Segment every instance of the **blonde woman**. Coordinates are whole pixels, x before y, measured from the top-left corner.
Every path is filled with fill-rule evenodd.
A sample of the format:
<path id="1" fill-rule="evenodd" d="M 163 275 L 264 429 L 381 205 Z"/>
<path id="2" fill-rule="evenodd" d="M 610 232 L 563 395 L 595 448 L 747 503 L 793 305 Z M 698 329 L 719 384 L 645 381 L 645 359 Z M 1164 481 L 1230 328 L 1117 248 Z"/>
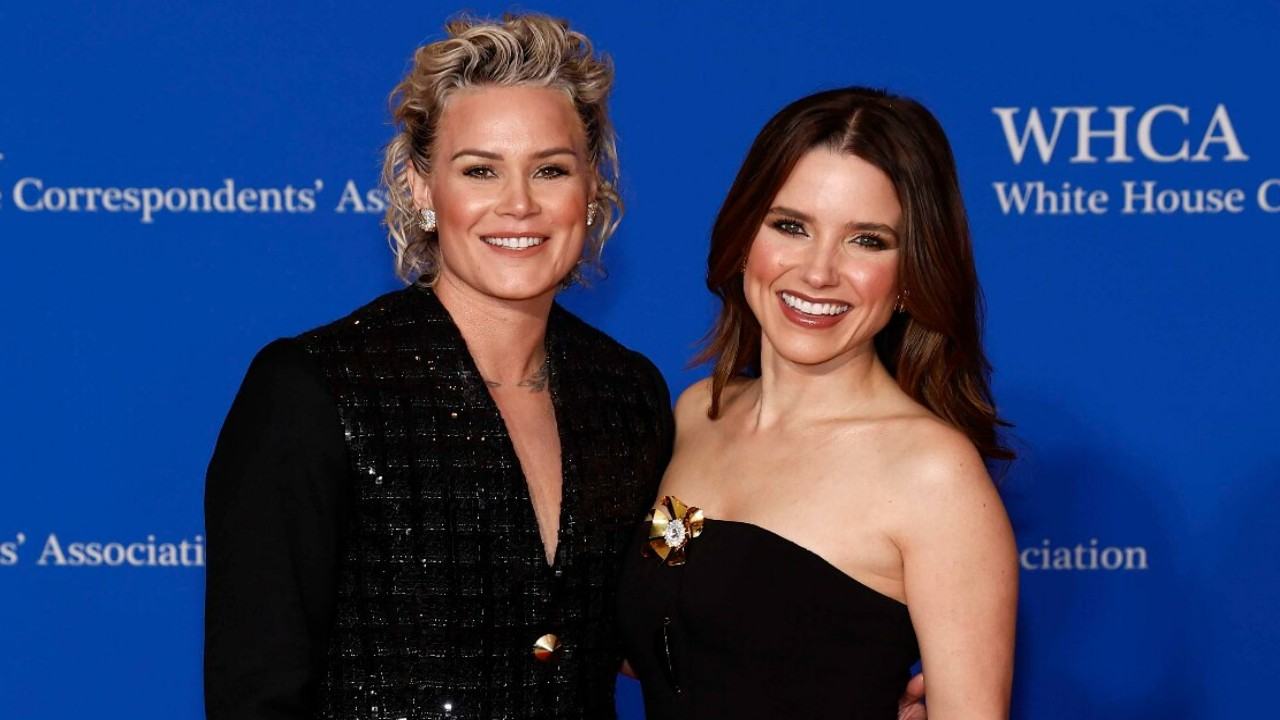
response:
<path id="1" fill-rule="evenodd" d="M 385 295 L 330 325 L 269 345 L 254 359 L 222 431 L 207 477 L 206 709 L 210 720 L 285 718 L 606 718 L 614 716 L 613 690 L 620 658 L 612 620 L 621 542 L 652 496 L 669 454 L 672 425 L 667 388 L 654 366 L 556 305 L 555 294 L 597 258 L 620 213 L 613 129 L 606 108 L 613 70 L 581 34 L 552 18 L 524 14 L 497 21 L 460 20 L 447 25 L 447 38 L 417 50 L 412 69 L 392 95 L 398 133 L 386 151 L 384 181 L 392 201 L 387 220 L 406 289 Z"/>

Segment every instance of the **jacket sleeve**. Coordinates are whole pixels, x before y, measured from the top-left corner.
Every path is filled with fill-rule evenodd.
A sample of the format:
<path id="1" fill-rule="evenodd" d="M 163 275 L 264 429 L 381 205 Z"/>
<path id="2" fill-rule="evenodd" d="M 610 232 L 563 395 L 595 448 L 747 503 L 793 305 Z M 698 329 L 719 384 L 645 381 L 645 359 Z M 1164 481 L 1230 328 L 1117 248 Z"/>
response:
<path id="1" fill-rule="evenodd" d="M 673 452 L 675 433 L 675 424 L 669 388 L 663 375 L 656 365 L 646 357 L 638 353 L 634 353 L 639 362 L 643 373 L 647 378 L 650 389 L 652 406 L 656 414 L 656 460 L 654 476 L 650 478 L 650 491 L 644 501 L 646 505 L 653 500 Z"/>
<path id="2" fill-rule="evenodd" d="M 659 415 L 659 459 L 656 482 L 654 487 L 655 491 L 672 456 L 675 436 L 675 424 L 671 399 L 669 389 L 664 377 L 657 367 L 649 363 L 654 378 L 654 382 L 658 398 L 657 403 Z"/>
<path id="3" fill-rule="evenodd" d="M 338 562 L 350 491 L 346 445 L 336 403 L 309 355 L 293 341 L 279 340 L 265 347 L 252 362 L 223 426 L 205 480 L 205 521 L 207 542 L 204 671 L 207 720 L 278 720 L 313 717 L 334 620 Z"/>

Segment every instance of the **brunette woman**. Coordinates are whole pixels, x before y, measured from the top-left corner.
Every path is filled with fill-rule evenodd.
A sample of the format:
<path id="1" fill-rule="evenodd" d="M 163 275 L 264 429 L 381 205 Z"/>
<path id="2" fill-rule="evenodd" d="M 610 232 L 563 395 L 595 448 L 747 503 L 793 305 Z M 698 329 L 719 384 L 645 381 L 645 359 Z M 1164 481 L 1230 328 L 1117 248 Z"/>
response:
<path id="1" fill-rule="evenodd" d="M 676 448 L 650 517 L 633 537 L 619 594 L 626 655 L 642 681 L 650 718 L 813 719 L 892 718 L 910 667 L 921 657 L 929 684 L 929 715 L 935 720 L 1008 716 L 1017 583 L 1016 552 L 1009 523 L 985 465 L 1013 457 L 1001 443 L 980 336 L 980 295 L 953 156 L 939 122 L 916 101 L 864 88 L 846 88 L 802 98 L 771 118 L 751 148 L 713 228 L 707 283 L 723 304 L 704 357 L 714 362 L 713 376 L 687 390 L 678 401 Z"/>

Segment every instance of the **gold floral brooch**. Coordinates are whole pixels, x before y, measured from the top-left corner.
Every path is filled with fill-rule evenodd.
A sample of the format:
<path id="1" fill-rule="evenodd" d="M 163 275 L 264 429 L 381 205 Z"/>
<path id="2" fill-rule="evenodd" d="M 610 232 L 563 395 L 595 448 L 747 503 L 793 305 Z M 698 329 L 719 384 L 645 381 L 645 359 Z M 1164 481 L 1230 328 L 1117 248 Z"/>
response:
<path id="1" fill-rule="evenodd" d="M 654 553 L 669 566 L 678 566 L 684 563 L 687 544 L 690 540 L 699 536 L 703 530 L 704 518 L 702 510 L 695 507 L 688 507 L 675 496 L 663 496 L 656 507 L 650 511 L 646 519 L 651 523 L 648 544 L 643 550 L 645 558 Z"/>

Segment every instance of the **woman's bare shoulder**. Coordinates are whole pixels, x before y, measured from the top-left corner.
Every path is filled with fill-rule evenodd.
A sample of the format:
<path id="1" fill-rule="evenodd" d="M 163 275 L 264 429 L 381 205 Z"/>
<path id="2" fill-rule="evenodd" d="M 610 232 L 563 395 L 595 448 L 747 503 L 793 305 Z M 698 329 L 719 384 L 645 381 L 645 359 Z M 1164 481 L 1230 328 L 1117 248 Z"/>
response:
<path id="1" fill-rule="evenodd" d="M 977 482 L 990 485 L 991 481 L 983 461 L 975 446 L 963 432 L 930 413 L 901 419 L 899 431 L 892 434 L 895 458 L 899 476 L 907 487 L 918 490 L 941 485 L 966 484 Z"/>
<path id="2" fill-rule="evenodd" d="M 701 427 L 710 420 L 709 415 L 712 399 L 712 378 L 708 377 L 694 382 L 681 393 L 676 402 L 674 412 L 678 428 L 682 425 L 687 428 Z M 728 383 L 721 393 L 720 408 L 722 413 L 738 399 L 744 389 L 750 385 L 751 381 L 745 378 L 735 378 Z"/>
<path id="3" fill-rule="evenodd" d="M 675 404 L 674 412 L 676 420 L 678 426 L 687 424 L 701 418 L 705 419 L 710 406 L 711 394 L 711 378 L 707 377 L 694 382 L 679 395 Z"/>
<path id="4" fill-rule="evenodd" d="M 998 492 L 977 449 L 964 433 L 936 417 L 930 416 L 906 419 L 893 435 L 886 468 L 893 481 L 890 486 L 895 503 L 891 533 L 904 549 L 915 540 L 928 543 L 929 538 L 951 542 L 964 542 L 968 540 L 992 547 L 1001 547 L 1008 543 L 1008 519 Z"/>

